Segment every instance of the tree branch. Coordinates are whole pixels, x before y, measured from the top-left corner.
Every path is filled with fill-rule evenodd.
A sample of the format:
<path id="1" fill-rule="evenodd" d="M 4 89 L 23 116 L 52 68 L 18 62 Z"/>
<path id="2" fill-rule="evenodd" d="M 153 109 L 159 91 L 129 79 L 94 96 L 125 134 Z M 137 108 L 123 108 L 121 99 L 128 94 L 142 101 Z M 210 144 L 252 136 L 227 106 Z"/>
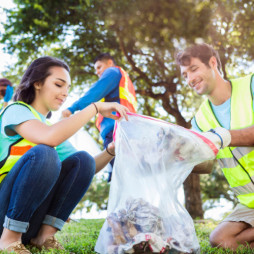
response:
<path id="1" fill-rule="evenodd" d="M 149 85 L 152 85 L 151 81 L 148 77 L 141 69 L 136 66 L 136 64 L 132 58 L 130 54 L 128 54 L 124 45 L 122 38 L 119 33 L 120 32 L 116 31 L 117 35 L 117 36 L 119 40 L 120 47 L 125 56 L 132 67 L 132 69 L 138 73 Z"/>

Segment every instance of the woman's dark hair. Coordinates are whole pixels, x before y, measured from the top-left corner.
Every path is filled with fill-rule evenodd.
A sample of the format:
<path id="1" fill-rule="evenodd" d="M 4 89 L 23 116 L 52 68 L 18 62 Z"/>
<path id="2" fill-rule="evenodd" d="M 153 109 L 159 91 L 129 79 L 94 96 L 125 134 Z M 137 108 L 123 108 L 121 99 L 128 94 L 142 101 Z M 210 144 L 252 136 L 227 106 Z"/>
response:
<path id="1" fill-rule="evenodd" d="M 53 57 L 45 56 L 46 57 L 41 57 L 33 61 L 24 74 L 22 78 L 20 83 L 17 88 L 13 99 L 15 101 L 22 101 L 28 104 L 30 104 L 34 101 L 35 97 L 35 92 L 34 83 L 36 82 L 40 82 L 43 84 L 45 80 L 49 75 L 50 77 L 50 68 L 53 67 L 62 67 L 68 71 L 69 73 L 69 67 L 66 63 L 59 59 Z"/>

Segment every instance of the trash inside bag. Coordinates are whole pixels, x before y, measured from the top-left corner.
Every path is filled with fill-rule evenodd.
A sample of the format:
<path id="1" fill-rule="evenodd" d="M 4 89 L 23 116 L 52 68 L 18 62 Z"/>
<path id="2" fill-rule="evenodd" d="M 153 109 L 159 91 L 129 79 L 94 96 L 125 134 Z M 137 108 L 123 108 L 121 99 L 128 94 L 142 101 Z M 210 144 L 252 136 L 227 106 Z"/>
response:
<path id="1" fill-rule="evenodd" d="M 185 179 L 191 172 L 194 166 L 204 161 L 214 159 L 218 151 L 211 141 L 196 132 L 153 118 L 129 113 L 129 121 L 122 120 L 116 124 L 114 135 L 116 150 L 116 155 L 109 197 L 107 216 L 96 244 L 95 251 L 102 254 L 143 253 L 199 253 L 199 245 L 192 219 L 177 197 L 178 191 Z"/>

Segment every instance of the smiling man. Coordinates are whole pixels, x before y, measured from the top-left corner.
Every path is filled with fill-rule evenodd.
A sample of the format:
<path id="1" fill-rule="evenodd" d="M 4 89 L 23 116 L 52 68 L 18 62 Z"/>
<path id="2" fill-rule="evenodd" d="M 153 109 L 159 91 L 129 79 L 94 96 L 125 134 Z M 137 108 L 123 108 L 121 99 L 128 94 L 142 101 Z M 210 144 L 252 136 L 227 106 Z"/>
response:
<path id="1" fill-rule="evenodd" d="M 239 203 L 231 214 L 221 222 L 215 230 L 211 233 L 210 238 L 211 245 L 236 250 L 239 245 L 248 245 L 254 249 L 254 144 L 254 111 L 253 106 L 254 84 L 253 75 L 249 75 L 244 77 L 232 80 L 225 80 L 222 75 L 221 70 L 221 63 L 218 53 L 209 45 L 204 43 L 202 44 L 195 44 L 176 54 L 176 63 L 180 66 L 181 74 L 186 80 L 189 86 L 199 95 L 206 95 L 207 99 L 203 102 L 192 121 L 192 128 L 198 131 L 204 132 L 217 127 L 223 127 L 229 130 L 231 137 L 231 144 L 218 152 L 217 158 L 224 174 L 232 190 L 237 196 Z M 204 172 L 207 172 L 207 168 L 212 168 L 212 163 L 207 163 Z M 192 171 L 202 173 L 202 168 L 199 167 L 197 171 Z"/>
<path id="2" fill-rule="evenodd" d="M 81 110 L 88 106 L 90 104 L 102 100 L 108 102 L 117 102 L 127 107 L 130 111 L 135 113 L 137 105 L 136 97 L 134 87 L 127 73 L 120 67 L 116 66 L 114 58 L 108 53 L 103 53 L 98 56 L 94 61 L 95 74 L 100 78 L 96 83 L 94 83 L 87 93 L 77 101 L 70 107 L 62 112 L 62 117 L 68 117 L 76 111 Z M 112 142 L 113 138 L 113 132 L 115 121 L 109 118 L 105 118 L 99 115 L 96 121 L 96 125 L 104 142 L 104 148 L 107 148 L 108 144 Z M 112 172 L 109 172 L 108 182 L 110 181 Z M 110 163 L 113 167 L 114 159 Z"/>

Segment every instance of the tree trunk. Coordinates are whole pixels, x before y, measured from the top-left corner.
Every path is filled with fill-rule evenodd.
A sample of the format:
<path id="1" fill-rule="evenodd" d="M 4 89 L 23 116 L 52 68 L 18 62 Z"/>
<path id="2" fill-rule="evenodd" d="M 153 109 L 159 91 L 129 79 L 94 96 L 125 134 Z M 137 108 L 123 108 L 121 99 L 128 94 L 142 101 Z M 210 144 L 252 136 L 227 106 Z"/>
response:
<path id="1" fill-rule="evenodd" d="M 190 214 L 193 219 L 197 218 L 198 217 L 201 219 L 203 219 L 204 211 L 203 213 L 201 196 L 200 183 L 200 178 L 198 174 L 190 174 L 187 178 L 184 183 L 185 205 L 187 210 Z"/>

